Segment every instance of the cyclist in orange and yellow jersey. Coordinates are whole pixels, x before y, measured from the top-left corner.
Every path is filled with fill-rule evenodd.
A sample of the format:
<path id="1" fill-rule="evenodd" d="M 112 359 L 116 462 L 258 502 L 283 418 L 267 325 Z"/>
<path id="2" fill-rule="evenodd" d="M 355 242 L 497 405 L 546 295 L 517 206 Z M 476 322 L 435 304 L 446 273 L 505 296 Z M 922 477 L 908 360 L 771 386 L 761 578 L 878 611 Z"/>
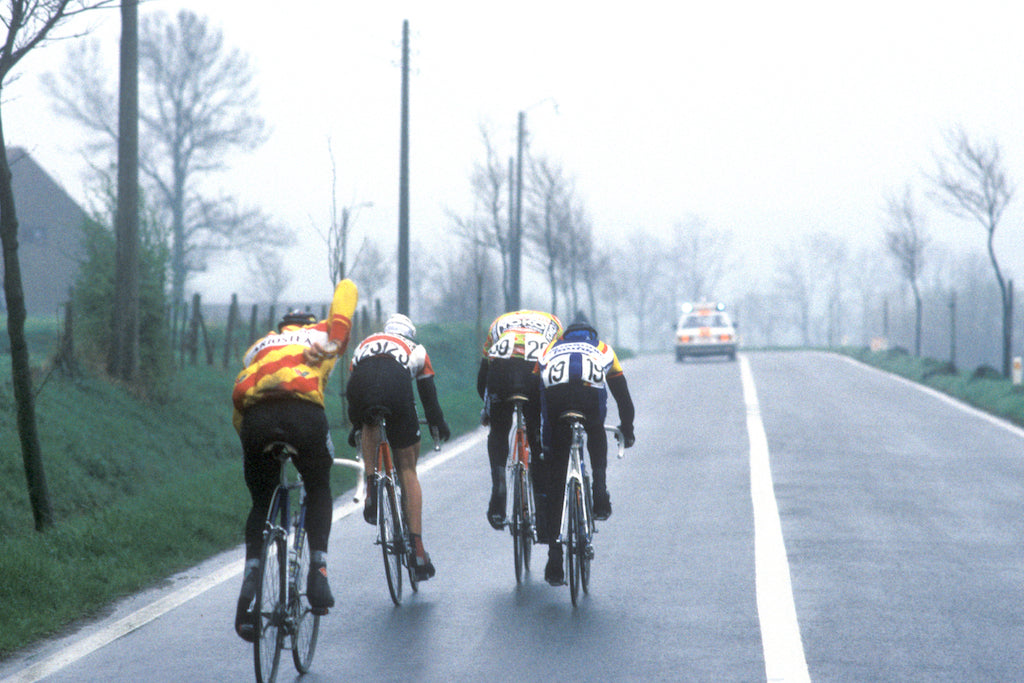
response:
<path id="1" fill-rule="evenodd" d="M 509 449 L 509 434 L 514 414 L 514 405 L 506 399 L 515 394 L 524 394 L 528 400 L 524 408 L 524 417 L 531 452 L 535 460 L 540 454 L 540 380 L 533 370 L 544 348 L 562 333 L 562 325 L 558 318 L 549 313 L 533 310 L 519 310 L 500 315 L 491 324 L 484 345 L 477 381 L 478 393 L 484 401 L 483 422 L 490 427 L 487 443 L 492 482 L 491 496 L 486 517 L 493 528 L 502 530 L 505 519 L 505 500 L 506 494 L 505 467 Z"/>
<path id="2" fill-rule="evenodd" d="M 276 331 L 271 331 L 252 345 L 244 355 L 244 369 L 237 375 L 232 396 L 234 410 L 233 421 L 242 442 L 244 475 L 253 502 L 245 526 L 245 570 L 236 612 L 235 628 L 239 636 L 250 642 L 255 639 L 254 622 L 250 608 L 259 581 L 258 572 L 263 527 L 273 492 L 279 481 L 279 463 L 263 451 L 274 441 L 286 441 L 298 450 L 293 461 L 303 480 L 307 496 L 306 530 L 310 548 L 310 566 L 307 578 L 307 595 L 314 613 L 325 615 L 334 602 L 327 579 L 326 563 L 333 504 L 329 477 L 334 455 L 324 408 L 324 388 L 338 357 L 343 354 L 349 340 L 352 316 L 356 307 L 358 293 L 355 284 L 347 279 L 337 283 L 328 319 L 319 321 L 311 313 L 294 310 L 285 315 Z"/>

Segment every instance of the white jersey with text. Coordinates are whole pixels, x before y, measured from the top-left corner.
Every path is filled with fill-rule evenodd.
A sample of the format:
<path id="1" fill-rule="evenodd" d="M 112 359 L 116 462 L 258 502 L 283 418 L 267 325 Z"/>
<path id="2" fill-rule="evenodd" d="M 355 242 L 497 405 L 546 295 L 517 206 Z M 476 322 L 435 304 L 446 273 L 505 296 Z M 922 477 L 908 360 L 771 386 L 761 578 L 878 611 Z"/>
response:
<path id="1" fill-rule="evenodd" d="M 363 340 L 354 351 L 351 367 L 355 367 L 361 362 L 372 357 L 385 355 L 389 356 L 398 362 L 409 371 L 412 378 L 421 379 L 435 375 L 425 347 L 401 336 L 379 333 L 370 336 Z"/>
<path id="2" fill-rule="evenodd" d="M 622 367 L 613 349 L 604 342 L 592 343 L 585 341 L 572 341 L 563 339 L 548 346 L 541 356 L 538 367 L 544 386 L 549 387 L 574 381 L 581 381 L 587 386 L 601 388 L 605 387 L 607 379 L 622 373 Z"/>

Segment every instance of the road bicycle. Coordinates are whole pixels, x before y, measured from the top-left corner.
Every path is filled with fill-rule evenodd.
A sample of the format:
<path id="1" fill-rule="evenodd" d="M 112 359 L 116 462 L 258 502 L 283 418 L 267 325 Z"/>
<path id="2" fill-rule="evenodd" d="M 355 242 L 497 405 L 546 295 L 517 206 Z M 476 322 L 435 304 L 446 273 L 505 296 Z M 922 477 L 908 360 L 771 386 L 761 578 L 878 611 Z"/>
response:
<path id="1" fill-rule="evenodd" d="M 509 397 L 514 406 L 514 421 L 506 467 L 506 525 L 512 537 L 513 544 L 515 576 L 517 584 L 521 583 L 524 569 L 529 572 L 532 545 L 536 541 L 535 504 L 530 471 L 531 453 L 524 418 L 524 406 L 528 400 L 525 395 L 516 394 Z"/>
<path id="2" fill-rule="evenodd" d="M 301 477 L 296 471 L 294 480 L 289 479 L 288 461 L 298 452 L 291 444 L 275 440 L 264 449 L 264 453 L 277 459 L 280 464 L 280 480 L 273 494 L 264 529 L 259 571 L 259 583 L 253 608 L 257 638 L 254 643 L 254 659 L 256 680 L 261 683 L 271 683 L 276 679 L 282 649 L 291 649 L 294 666 L 301 675 L 308 672 L 314 656 L 320 625 L 320 615 L 314 614 L 308 600 L 303 579 L 308 574 L 310 554 L 305 531 L 306 495 Z"/>
<path id="3" fill-rule="evenodd" d="M 415 550 L 411 541 L 407 517 L 402 501 L 402 488 L 386 432 L 386 421 L 391 412 L 383 406 L 374 406 L 368 411 L 369 419 L 368 427 L 379 429 L 379 440 L 376 457 L 376 470 L 367 485 L 376 490 L 378 535 L 375 543 L 381 547 L 389 593 L 396 607 L 401 604 L 403 588 L 402 567 L 406 567 L 410 586 L 415 593 L 419 589 L 415 569 Z M 434 450 L 440 449 L 436 430 L 432 429 L 431 433 L 434 440 Z"/>
<path id="4" fill-rule="evenodd" d="M 559 418 L 569 422 L 572 434 L 562 508 L 559 542 L 565 546 L 565 560 L 567 564 L 567 576 L 572 604 L 577 606 L 581 587 L 584 594 L 588 592 L 590 575 L 590 563 L 594 556 L 593 536 L 596 531 L 592 509 L 592 498 L 591 481 L 584 454 L 586 440 L 585 429 L 585 415 L 576 411 L 566 411 Z M 617 457 L 621 459 L 624 454 L 624 442 L 622 432 L 616 427 L 605 425 L 604 429 L 614 434 L 618 449 Z"/>

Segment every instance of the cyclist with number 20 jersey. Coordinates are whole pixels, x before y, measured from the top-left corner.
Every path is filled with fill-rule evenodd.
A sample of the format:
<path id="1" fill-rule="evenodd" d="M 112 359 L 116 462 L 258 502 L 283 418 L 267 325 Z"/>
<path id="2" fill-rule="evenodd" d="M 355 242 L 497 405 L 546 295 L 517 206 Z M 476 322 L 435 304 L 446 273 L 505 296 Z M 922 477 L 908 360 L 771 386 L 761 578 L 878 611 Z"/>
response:
<path id="1" fill-rule="evenodd" d="M 477 379 L 478 394 L 484 401 L 482 421 L 490 427 L 487 444 L 492 483 L 491 495 L 486 517 L 493 528 L 500 530 L 504 525 L 506 497 L 505 468 L 509 447 L 509 434 L 513 419 L 514 405 L 506 399 L 515 394 L 524 394 L 528 399 L 523 409 L 530 449 L 536 459 L 540 454 L 540 379 L 533 371 L 542 351 L 562 333 L 562 325 L 558 318 L 549 313 L 532 310 L 519 310 L 500 315 L 491 324 L 485 342 Z"/>

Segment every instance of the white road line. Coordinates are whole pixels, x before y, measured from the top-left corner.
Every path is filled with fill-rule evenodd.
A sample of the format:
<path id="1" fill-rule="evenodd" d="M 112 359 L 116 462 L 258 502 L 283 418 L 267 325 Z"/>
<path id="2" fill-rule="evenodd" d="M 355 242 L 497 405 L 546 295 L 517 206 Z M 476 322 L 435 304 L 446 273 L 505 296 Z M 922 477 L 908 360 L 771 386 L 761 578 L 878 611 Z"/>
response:
<path id="1" fill-rule="evenodd" d="M 212 588 L 241 574 L 244 567 L 244 559 L 239 559 L 182 587 L 110 625 L 39 662 L 4 679 L 0 683 L 34 683 L 56 672 L 167 613 Z M 452 447 L 443 450 L 438 454 L 424 460 L 417 468 L 419 472 L 426 472 L 461 454 L 480 443 L 486 437 L 486 431 L 478 430 L 456 441 Z M 350 502 L 335 508 L 332 520 L 337 521 L 361 508 L 360 503 Z"/>
<path id="2" fill-rule="evenodd" d="M 851 364 L 883 375 L 936 398 L 968 414 L 978 417 L 1019 437 L 1024 437 L 1024 429 L 1007 419 L 981 410 L 957 398 L 932 387 L 914 381 L 896 374 L 868 364 L 854 358 L 840 354 L 828 354 L 839 358 Z"/>
<path id="3" fill-rule="evenodd" d="M 766 433 L 762 422 L 755 386 L 748 359 L 742 353 L 739 357 L 742 384 L 747 415 L 747 426 L 750 448 L 751 490 L 754 518 L 755 546 L 756 598 L 767 681 L 809 682 L 810 678 L 802 643 L 792 591 L 791 579 L 778 508 L 773 487 Z"/>

